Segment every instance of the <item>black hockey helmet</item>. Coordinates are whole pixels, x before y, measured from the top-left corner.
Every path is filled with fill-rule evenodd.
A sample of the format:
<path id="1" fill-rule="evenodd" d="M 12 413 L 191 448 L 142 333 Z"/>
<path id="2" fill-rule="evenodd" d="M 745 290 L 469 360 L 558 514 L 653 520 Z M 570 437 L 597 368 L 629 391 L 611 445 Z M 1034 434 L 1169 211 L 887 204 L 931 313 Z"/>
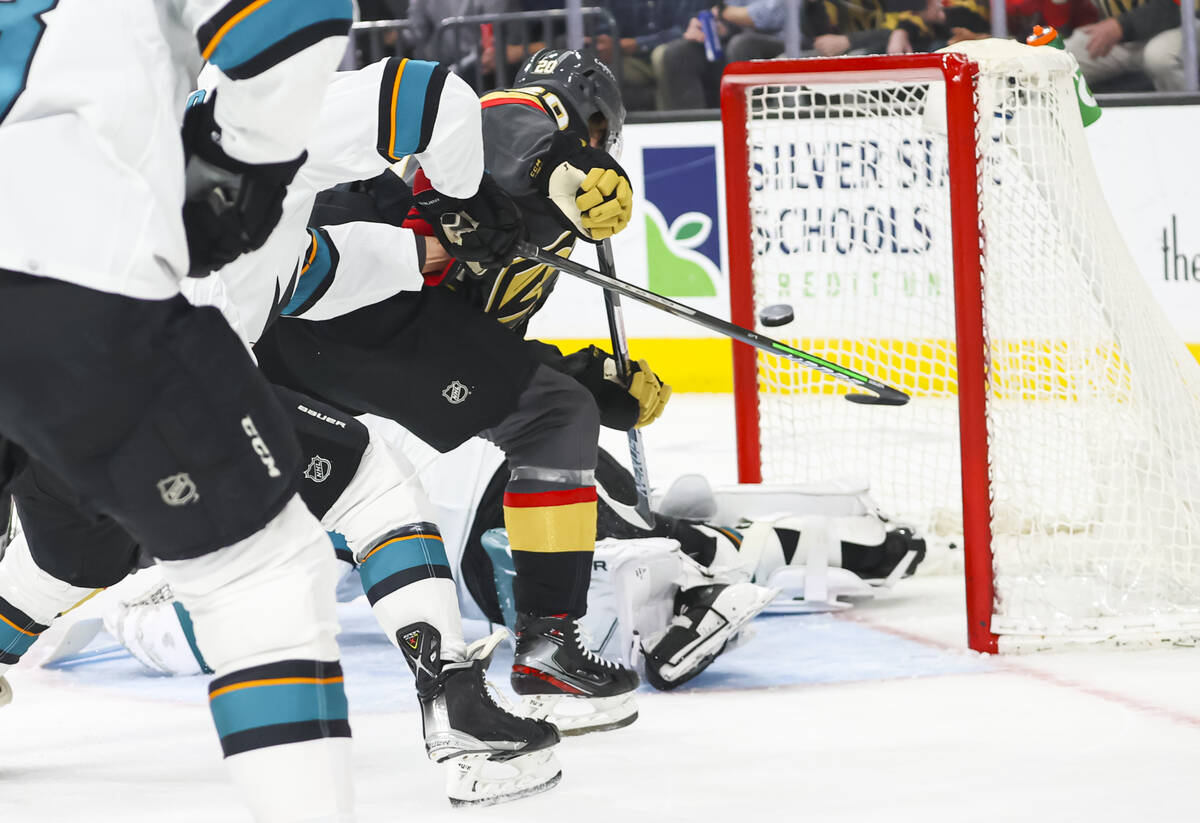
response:
<path id="1" fill-rule="evenodd" d="M 530 86 L 542 86 L 562 95 L 564 103 L 587 125 L 597 113 L 602 115 L 608 123 L 604 147 L 610 154 L 619 155 L 620 137 L 626 113 L 618 83 L 610 68 L 594 55 L 573 50 L 545 48 L 530 57 L 517 73 L 514 83 L 515 87 Z"/>

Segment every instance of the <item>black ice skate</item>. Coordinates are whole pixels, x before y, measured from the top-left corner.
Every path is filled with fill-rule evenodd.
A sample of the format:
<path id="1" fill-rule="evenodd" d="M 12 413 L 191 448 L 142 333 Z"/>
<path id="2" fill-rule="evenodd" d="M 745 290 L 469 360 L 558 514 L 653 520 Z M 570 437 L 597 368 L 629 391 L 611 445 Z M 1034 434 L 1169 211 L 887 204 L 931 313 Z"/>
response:
<path id="1" fill-rule="evenodd" d="M 747 583 L 705 585 L 682 590 L 676 595 L 675 616 L 666 629 L 646 639 L 642 646 L 647 680 L 657 689 L 666 690 L 675 688 L 701 673 L 734 639 L 743 625 L 759 613 L 777 596 L 780 590 Z"/>
<path id="2" fill-rule="evenodd" d="M 440 659 L 440 634 L 429 624 L 415 623 L 396 632 L 400 647 L 416 677 L 427 753 L 431 761 L 448 766 L 447 791 L 452 806 L 491 805 L 547 791 L 559 782 L 562 771 L 552 749 L 560 740 L 558 730 L 547 721 L 519 717 L 497 705 L 483 677 L 495 647 L 507 636 L 503 629 L 469 647 L 466 661 L 448 661 Z"/>
<path id="3" fill-rule="evenodd" d="M 564 616 L 538 617 L 523 615 L 518 618 L 516 650 L 511 678 L 512 688 L 523 697 L 522 706 L 528 716 L 548 719 L 556 725 L 565 736 L 619 728 L 630 724 L 637 719 L 637 708 L 633 693 L 639 682 L 636 672 L 596 655 L 583 645 L 577 622 Z"/>

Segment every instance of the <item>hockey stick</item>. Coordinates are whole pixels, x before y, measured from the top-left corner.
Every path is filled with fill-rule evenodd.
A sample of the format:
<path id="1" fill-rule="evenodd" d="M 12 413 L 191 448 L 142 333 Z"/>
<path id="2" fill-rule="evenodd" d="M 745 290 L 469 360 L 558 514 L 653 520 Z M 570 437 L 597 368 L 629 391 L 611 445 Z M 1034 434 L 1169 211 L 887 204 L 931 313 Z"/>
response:
<path id="1" fill-rule="evenodd" d="M 632 468 L 637 494 L 636 512 L 649 530 L 655 527 L 654 515 L 650 508 L 648 480 L 644 443 L 639 428 L 630 428 L 627 433 Z M 604 295 L 606 312 L 617 371 L 623 385 L 627 385 L 632 377 L 625 329 L 619 295 L 612 290 L 604 289 Z M 617 280 L 610 241 L 605 238 L 597 249 L 600 270 L 605 276 Z"/>
<path id="2" fill-rule="evenodd" d="M 516 254 L 539 262 L 598 286 L 650 305 L 746 344 L 770 353 L 790 359 L 817 371 L 874 394 L 847 394 L 845 399 L 859 404 L 901 406 L 910 400 L 907 394 L 868 376 L 672 300 L 652 292 L 614 278 L 570 260 L 545 252 L 532 243 L 524 241 L 517 245 Z"/>

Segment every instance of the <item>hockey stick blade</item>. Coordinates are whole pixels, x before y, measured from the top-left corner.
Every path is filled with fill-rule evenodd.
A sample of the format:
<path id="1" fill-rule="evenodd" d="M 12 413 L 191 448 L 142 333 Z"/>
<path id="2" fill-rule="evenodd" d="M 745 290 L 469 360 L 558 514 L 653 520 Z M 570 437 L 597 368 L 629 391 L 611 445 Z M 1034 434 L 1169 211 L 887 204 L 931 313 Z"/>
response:
<path id="1" fill-rule="evenodd" d="M 657 308 L 663 311 L 772 354 L 785 357 L 857 388 L 871 391 L 875 395 L 847 394 L 846 399 L 859 404 L 895 406 L 905 405 L 909 400 L 909 395 L 868 376 L 698 310 L 658 294 L 612 277 L 571 260 L 547 253 L 529 241 L 523 241 L 516 246 L 516 255 L 533 260 L 603 288 Z"/>

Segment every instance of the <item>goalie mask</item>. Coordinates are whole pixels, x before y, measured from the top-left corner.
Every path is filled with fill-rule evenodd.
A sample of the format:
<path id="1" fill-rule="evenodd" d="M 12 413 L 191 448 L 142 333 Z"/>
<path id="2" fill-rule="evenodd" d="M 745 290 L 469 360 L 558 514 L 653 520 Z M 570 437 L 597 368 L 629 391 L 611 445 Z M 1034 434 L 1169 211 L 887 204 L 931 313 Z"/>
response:
<path id="1" fill-rule="evenodd" d="M 617 81 L 611 70 L 594 55 L 572 50 L 546 48 L 538 52 L 528 59 L 517 74 L 514 83 L 516 87 L 540 86 L 559 94 L 572 116 L 572 124 L 585 133 L 580 136 L 588 140 L 587 130 L 602 117 L 607 125 L 600 147 L 613 157 L 619 159 L 622 129 L 626 113 Z"/>

